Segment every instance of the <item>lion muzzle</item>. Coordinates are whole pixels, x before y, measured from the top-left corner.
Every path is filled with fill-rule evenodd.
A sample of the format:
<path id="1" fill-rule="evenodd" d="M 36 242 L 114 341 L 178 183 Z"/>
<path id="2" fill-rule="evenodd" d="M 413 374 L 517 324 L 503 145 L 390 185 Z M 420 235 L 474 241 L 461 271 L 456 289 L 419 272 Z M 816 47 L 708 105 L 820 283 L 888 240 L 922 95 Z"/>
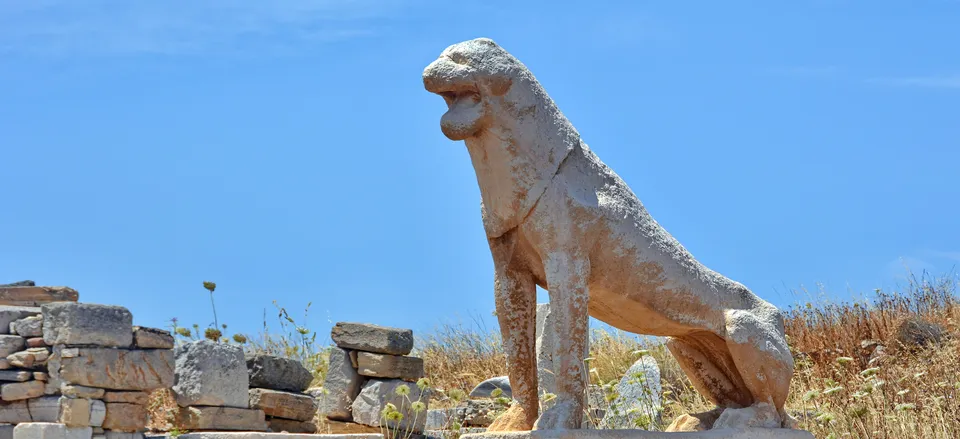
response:
<path id="1" fill-rule="evenodd" d="M 445 56 L 441 56 L 425 68 L 423 75 L 423 81 L 425 89 L 430 92 L 442 96 L 447 104 L 448 110 L 441 118 L 441 129 L 445 136 L 454 141 L 463 140 L 475 135 L 483 128 L 482 124 L 485 112 L 474 71 L 471 67 L 457 63 Z"/>

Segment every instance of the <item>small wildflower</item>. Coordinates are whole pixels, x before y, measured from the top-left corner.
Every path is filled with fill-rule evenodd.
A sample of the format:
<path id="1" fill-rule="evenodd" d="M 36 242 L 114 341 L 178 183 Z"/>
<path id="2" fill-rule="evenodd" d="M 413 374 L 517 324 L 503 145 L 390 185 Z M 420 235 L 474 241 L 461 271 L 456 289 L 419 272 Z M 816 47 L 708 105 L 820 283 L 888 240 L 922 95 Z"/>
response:
<path id="1" fill-rule="evenodd" d="M 459 402 L 465 399 L 466 395 L 464 391 L 459 389 L 452 389 L 448 392 L 448 396 L 455 402 Z"/>
<path id="2" fill-rule="evenodd" d="M 246 336 L 243 335 L 238 333 L 233 335 L 233 339 L 236 343 L 240 344 L 244 344 L 248 341 L 246 337 Z"/>
<path id="3" fill-rule="evenodd" d="M 222 336 L 221 331 L 215 328 L 207 328 L 204 333 L 205 338 L 212 341 L 219 341 Z"/>
<path id="4" fill-rule="evenodd" d="M 639 349 L 641 350 L 636 350 L 632 352 L 634 353 L 632 354 L 637 355 L 642 357 L 649 354 L 649 350 L 645 349 Z"/>
<path id="5" fill-rule="evenodd" d="M 388 420 L 398 422 L 402 421 L 404 417 L 403 414 L 398 411 L 394 411 L 387 414 L 386 417 Z"/>
<path id="6" fill-rule="evenodd" d="M 802 399 L 807 402 L 811 401 L 819 397 L 820 396 L 820 392 L 816 390 L 811 390 L 807 392 L 803 395 Z"/>
<path id="7" fill-rule="evenodd" d="M 192 333 L 188 328 L 184 327 L 179 327 L 176 329 L 176 333 L 181 336 L 186 337 L 191 337 Z"/>
<path id="8" fill-rule="evenodd" d="M 843 386 L 836 386 L 824 390 L 823 395 L 828 395 L 839 392 L 843 390 Z"/>
<path id="9" fill-rule="evenodd" d="M 849 412 L 852 417 L 856 418 L 860 418 L 864 417 L 869 414 L 869 409 L 865 406 L 861 405 L 857 405 L 852 407 Z"/>
<path id="10" fill-rule="evenodd" d="M 204 281 L 203 284 L 204 288 L 208 290 L 212 293 L 213 293 L 216 287 L 216 283 L 207 281 Z"/>
<path id="11" fill-rule="evenodd" d="M 417 381 L 416 385 L 420 390 L 424 390 L 429 387 L 430 383 L 429 379 L 427 378 L 421 378 Z"/>
<path id="12" fill-rule="evenodd" d="M 916 405 L 912 403 L 903 403 L 895 405 L 895 409 L 897 411 L 908 411 L 916 409 Z"/>
<path id="13" fill-rule="evenodd" d="M 855 360 L 851 357 L 839 357 L 836 359 L 837 363 L 838 363 L 842 365 L 846 365 L 851 363 Z"/>
<path id="14" fill-rule="evenodd" d="M 872 367 L 864 370 L 860 372 L 860 375 L 865 378 L 874 376 L 879 372 L 880 368 L 876 367 Z"/>
<path id="15" fill-rule="evenodd" d="M 404 384 L 399 386 L 395 389 L 395 391 L 396 395 L 401 396 L 408 396 L 410 393 L 410 389 L 408 385 Z"/>
<path id="16" fill-rule="evenodd" d="M 411 404 L 411 410 L 415 413 L 419 413 L 425 410 L 426 408 L 425 404 L 420 401 L 416 401 Z"/>
<path id="17" fill-rule="evenodd" d="M 828 423 L 833 422 L 836 418 L 836 417 L 833 413 L 825 412 L 816 416 L 815 419 L 820 422 L 824 423 Z"/>

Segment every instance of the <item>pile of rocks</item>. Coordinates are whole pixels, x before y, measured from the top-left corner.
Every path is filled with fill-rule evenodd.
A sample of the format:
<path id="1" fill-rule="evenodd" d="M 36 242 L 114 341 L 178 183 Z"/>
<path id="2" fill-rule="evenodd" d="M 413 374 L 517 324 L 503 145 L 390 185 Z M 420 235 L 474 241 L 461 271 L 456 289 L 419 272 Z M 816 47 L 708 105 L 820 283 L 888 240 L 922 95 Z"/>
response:
<path id="1" fill-rule="evenodd" d="M 262 354 L 247 354 L 246 363 L 249 379 L 249 407 L 264 411 L 269 429 L 274 432 L 303 433 L 316 433 L 314 418 L 318 409 L 317 401 L 311 396 L 304 393 L 313 379 L 312 374 L 299 361 Z"/>
<path id="2" fill-rule="evenodd" d="M 0 423 L 19 424 L 13 431 L 17 439 L 44 438 L 47 432 L 61 431 L 72 439 L 100 437 L 112 439 L 131 439 L 141 437 L 147 423 L 148 391 L 172 386 L 174 379 L 173 338 L 167 331 L 133 326 L 131 313 L 124 307 L 78 303 L 77 291 L 63 287 L 38 287 L 31 285 L 0 287 L 0 383 Z"/>
<path id="3" fill-rule="evenodd" d="M 317 411 L 317 404 L 313 397 L 303 393 L 312 380 L 312 375 L 299 361 L 262 354 L 246 353 L 239 346 L 205 340 L 199 340 L 176 347 L 176 379 L 172 389 L 179 407 L 171 423 L 179 429 L 194 431 L 266 431 L 296 433 L 314 433 L 316 429 L 313 419 Z"/>
<path id="4" fill-rule="evenodd" d="M 319 396 L 321 412 L 328 420 L 421 434 L 425 426 L 431 389 L 416 384 L 424 375 L 423 359 L 407 355 L 412 351 L 414 342 L 412 330 L 406 329 L 397 329 L 368 324 L 339 322 L 332 329 L 331 336 L 336 346 L 331 348 L 328 371 L 324 384 L 324 393 Z M 383 410 L 391 404 L 402 414 L 402 419 L 383 417 Z M 361 429 L 352 429 L 348 427 L 344 431 L 364 431 Z"/>

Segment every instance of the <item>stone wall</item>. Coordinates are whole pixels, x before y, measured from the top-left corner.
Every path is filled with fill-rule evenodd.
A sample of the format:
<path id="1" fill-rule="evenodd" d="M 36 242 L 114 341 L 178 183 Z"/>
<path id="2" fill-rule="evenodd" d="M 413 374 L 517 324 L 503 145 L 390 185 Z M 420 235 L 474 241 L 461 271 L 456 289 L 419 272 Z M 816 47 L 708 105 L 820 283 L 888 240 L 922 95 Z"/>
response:
<path id="1" fill-rule="evenodd" d="M 31 439 L 65 434 L 72 439 L 132 439 L 141 437 L 147 423 L 148 391 L 172 387 L 174 380 L 173 338 L 167 331 L 133 326 L 133 316 L 125 307 L 79 303 L 79 293 L 67 287 L 37 287 L 31 281 L 0 287 L 0 420 L 16 439 Z"/>
<path id="2" fill-rule="evenodd" d="M 364 427 L 381 428 L 419 434 L 424 431 L 430 395 L 430 390 L 421 379 L 424 375 L 423 359 L 407 355 L 412 351 L 414 342 L 412 330 L 391 328 L 368 324 L 339 322 L 332 329 L 331 336 L 336 346 L 330 350 L 329 367 L 324 384 L 324 392 L 319 396 L 321 413 L 338 432 L 365 432 Z M 401 416 L 391 416 L 383 410 L 393 406 Z"/>

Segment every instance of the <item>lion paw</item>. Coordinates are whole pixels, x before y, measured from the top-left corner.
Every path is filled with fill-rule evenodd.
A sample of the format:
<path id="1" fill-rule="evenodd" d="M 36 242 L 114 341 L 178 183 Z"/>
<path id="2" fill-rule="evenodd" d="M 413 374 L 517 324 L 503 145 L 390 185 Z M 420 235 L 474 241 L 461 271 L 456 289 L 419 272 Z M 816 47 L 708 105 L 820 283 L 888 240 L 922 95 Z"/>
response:
<path id="1" fill-rule="evenodd" d="M 534 426 L 535 430 L 579 429 L 583 420 L 582 408 L 573 401 L 566 401 L 559 401 L 550 408 L 545 411 L 536 422 Z"/>

